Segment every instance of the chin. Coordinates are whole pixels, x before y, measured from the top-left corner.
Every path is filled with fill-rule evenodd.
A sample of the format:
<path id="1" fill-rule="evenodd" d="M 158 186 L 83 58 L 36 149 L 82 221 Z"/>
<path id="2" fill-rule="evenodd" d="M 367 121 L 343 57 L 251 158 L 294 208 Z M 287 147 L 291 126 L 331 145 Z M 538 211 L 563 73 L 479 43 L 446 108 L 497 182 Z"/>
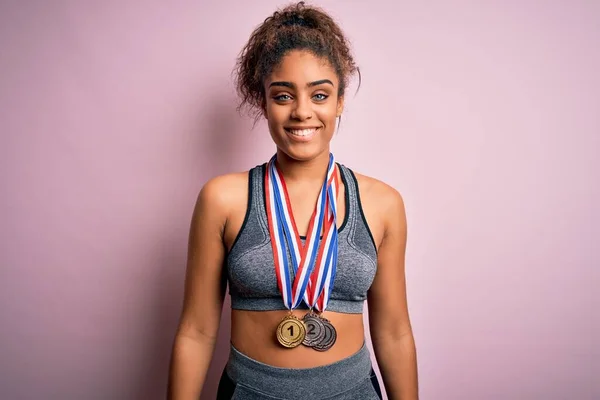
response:
<path id="1" fill-rule="evenodd" d="M 318 157 L 323 155 L 323 153 L 328 153 L 328 148 L 320 146 L 319 147 L 313 146 L 307 146 L 285 145 L 278 148 L 290 158 L 297 161 L 310 161 Z"/>

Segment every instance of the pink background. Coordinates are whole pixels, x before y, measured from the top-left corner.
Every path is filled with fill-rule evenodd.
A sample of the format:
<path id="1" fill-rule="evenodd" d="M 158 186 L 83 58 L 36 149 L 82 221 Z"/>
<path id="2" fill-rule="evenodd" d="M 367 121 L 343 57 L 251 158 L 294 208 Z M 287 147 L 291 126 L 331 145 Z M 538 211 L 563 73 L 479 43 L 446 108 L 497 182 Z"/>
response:
<path id="1" fill-rule="evenodd" d="M 599 399 L 598 333 L 598 227 L 600 108 L 600 3 L 593 1 L 524 1 L 350 2 L 322 1 L 351 37 L 364 80 L 357 97 L 352 86 L 341 129 L 332 146 L 339 160 L 358 171 L 386 181 L 404 193 L 409 223 L 407 273 L 410 307 L 418 347 L 421 399 Z M 250 120 L 237 116 L 230 74 L 237 54 L 253 28 L 282 3 L 275 1 L 149 1 L 1 1 L 0 5 L 0 214 L 0 399 L 163 399 L 172 339 L 180 311 L 188 227 L 195 196 L 204 182 L 216 174 L 247 169 L 266 160 L 275 151 L 263 123 L 252 130 Z M 226 305 L 221 337 L 204 394 L 212 399 L 228 350 L 229 312 Z"/>

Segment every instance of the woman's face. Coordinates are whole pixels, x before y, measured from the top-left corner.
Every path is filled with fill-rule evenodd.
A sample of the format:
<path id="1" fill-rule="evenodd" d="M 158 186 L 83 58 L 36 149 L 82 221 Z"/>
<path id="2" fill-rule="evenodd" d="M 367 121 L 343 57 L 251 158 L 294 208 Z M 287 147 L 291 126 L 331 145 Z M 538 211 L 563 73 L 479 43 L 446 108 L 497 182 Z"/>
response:
<path id="1" fill-rule="evenodd" d="M 338 97 L 339 81 L 335 71 L 327 59 L 317 57 L 310 52 L 293 50 L 286 55 L 265 82 L 265 106 L 264 111 L 268 122 L 270 133 L 277 147 L 291 158 L 300 161 L 310 160 L 324 153 L 329 153 L 329 144 L 335 131 L 336 119 L 341 114 L 343 107 L 343 97 Z"/>

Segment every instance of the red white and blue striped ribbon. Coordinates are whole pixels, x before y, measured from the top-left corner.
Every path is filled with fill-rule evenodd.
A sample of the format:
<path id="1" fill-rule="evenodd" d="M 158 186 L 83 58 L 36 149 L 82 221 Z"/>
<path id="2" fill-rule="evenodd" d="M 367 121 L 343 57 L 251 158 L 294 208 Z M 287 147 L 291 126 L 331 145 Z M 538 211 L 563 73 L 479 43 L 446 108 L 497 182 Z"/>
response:
<path id="1" fill-rule="evenodd" d="M 337 226 L 336 222 L 337 210 L 337 195 L 339 191 L 339 183 L 336 172 L 337 167 L 333 155 L 330 153 L 328 170 L 312 216 L 309 225 L 306 240 L 303 245 L 297 229 L 283 176 L 276 166 L 276 155 L 271 159 L 267 168 L 265 185 L 267 205 L 267 215 L 278 284 L 286 308 L 291 310 L 299 306 L 302 299 L 309 307 L 324 311 L 327 306 L 335 277 L 337 261 Z M 289 247 L 294 275 L 292 279 L 288 262 L 287 251 Z M 323 239 L 319 239 L 323 230 Z"/>

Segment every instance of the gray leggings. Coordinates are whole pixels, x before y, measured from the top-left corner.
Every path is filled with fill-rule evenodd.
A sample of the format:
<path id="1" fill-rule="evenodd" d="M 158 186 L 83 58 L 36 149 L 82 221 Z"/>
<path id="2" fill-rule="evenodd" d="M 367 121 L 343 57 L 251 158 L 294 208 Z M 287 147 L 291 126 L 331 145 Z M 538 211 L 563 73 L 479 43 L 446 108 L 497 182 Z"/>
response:
<path id="1" fill-rule="evenodd" d="M 217 400 L 299 399 L 304 398 L 311 400 L 321 399 L 338 400 L 352 399 L 371 400 L 381 400 L 381 390 L 371 364 L 370 355 L 367 347 L 363 344 L 362 348 L 356 353 L 337 362 L 323 366 L 303 369 L 293 369 L 274 367 L 260 362 L 250 358 L 231 346 L 230 356 L 220 381 L 217 396 Z"/>

